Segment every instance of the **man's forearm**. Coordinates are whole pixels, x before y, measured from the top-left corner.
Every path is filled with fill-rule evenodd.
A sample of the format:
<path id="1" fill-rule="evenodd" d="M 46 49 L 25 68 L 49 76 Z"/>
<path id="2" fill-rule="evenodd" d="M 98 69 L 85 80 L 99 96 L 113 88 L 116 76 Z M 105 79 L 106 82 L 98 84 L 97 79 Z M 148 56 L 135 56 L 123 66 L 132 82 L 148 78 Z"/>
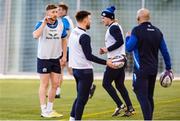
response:
<path id="1" fill-rule="evenodd" d="M 67 38 L 63 38 L 62 40 L 62 44 L 63 56 L 65 59 L 67 56 Z"/>
<path id="2" fill-rule="evenodd" d="M 40 27 L 36 30 L 33 32 L 33 38 L 38 39 L 41 35 L 43 32 L 43 30 L 46 25 L 45 23 L 42 23 Z"/>

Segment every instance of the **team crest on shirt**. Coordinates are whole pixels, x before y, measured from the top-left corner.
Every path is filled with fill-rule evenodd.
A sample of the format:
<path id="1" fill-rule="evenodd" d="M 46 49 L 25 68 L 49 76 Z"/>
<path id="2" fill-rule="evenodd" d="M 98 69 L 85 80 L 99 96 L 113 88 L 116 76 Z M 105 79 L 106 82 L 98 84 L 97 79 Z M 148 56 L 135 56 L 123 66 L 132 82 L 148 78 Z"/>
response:
<path id="1" fill-rule="evenodd" d="M 59 39 L 58 33 L 50 32 L 52 33 L 48 33 L 48 36 L 47 34 L 46 39 Z"/>
<path id="2" fill-rule="evenodd" d="M 60 36 L 62 32 L 62 25 L 58 25 L 58 27 L 54 28 L 48 28 L 46 31 L 46 39 L 58 39 L 59 41 L 60 37 Z"/>
<path id="3" fill-rule="evenodd" d="M 54 30 L 52 31 L 49 30 L 47 36 L 46 34 L 46 39 L 60 39 L 59 34 L 58 36 L 58 31 L 56 30 L 55 32 Z"/>

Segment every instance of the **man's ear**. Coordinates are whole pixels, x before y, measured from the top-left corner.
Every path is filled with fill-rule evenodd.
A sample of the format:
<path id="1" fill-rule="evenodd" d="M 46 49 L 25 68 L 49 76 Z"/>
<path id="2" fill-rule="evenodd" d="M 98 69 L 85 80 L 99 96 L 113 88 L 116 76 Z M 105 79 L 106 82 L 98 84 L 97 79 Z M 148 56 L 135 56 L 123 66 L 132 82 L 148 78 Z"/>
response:
<path id="1" fill-rule="evenodd" d="M 139 19 L 141 18 L 137 17 L 137 21 L 141 20 Z"/>

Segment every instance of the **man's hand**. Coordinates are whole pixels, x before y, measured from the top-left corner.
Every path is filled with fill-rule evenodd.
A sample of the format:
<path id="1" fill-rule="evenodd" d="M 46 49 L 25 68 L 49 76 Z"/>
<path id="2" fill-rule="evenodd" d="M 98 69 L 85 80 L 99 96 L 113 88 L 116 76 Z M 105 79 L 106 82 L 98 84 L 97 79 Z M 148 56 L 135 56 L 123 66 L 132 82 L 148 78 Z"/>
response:
<path id="1" fill-rule="evenodd" d="M 44 24 L 50 23 L 50 21 L 51 17 L 49 16 L 45 16 L 44 20 Z"/>
<path id="2" fill-rule="evenodd" d="M 168 71 L 170 74 L 171 72 L 171 78 L 174 79 L 174 77 L 173 70 L 171 69 L 169 70 L 165 70 Z"/>
<path id="3" fill-rule="evenodd" d="M 65 67 L 63 66 L 65 66 L 67 61 L 66 57 L 62 57 L 60 61 L 61 66 Z"/>
<path id="4" fill-rule="evenodd" d="M 131 36 L 131 32 L 130 31 L 126 33 L 126 37 Z"/>
<path id="5" fill-rule="evenodd" d="M 106 65 L 110 67 L 110 68 L 117 69 L 119 67 L 117 67 L 112 63 L 112 59 L 108 59 L 106 62 Z"/>
<path id="6" fill-rule="evenodd" d="M 104 54 L 108 52 L 107 48 L 103 47 L 104 48 L 100 48 L 99 53 L 99 54 L 103 55 L 101 54 Z"/>

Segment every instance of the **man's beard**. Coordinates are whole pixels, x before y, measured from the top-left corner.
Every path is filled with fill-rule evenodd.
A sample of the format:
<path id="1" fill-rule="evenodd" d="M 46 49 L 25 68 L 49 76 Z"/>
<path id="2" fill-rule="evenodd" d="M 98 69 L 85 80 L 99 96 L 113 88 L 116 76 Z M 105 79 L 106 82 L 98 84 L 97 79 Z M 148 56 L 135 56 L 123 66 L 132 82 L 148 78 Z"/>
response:
<path id="1" fill-rule="evenodd" d="M 86 28 L 87 30 L 90 29 L 90 25 L 86 25 Z"/>

